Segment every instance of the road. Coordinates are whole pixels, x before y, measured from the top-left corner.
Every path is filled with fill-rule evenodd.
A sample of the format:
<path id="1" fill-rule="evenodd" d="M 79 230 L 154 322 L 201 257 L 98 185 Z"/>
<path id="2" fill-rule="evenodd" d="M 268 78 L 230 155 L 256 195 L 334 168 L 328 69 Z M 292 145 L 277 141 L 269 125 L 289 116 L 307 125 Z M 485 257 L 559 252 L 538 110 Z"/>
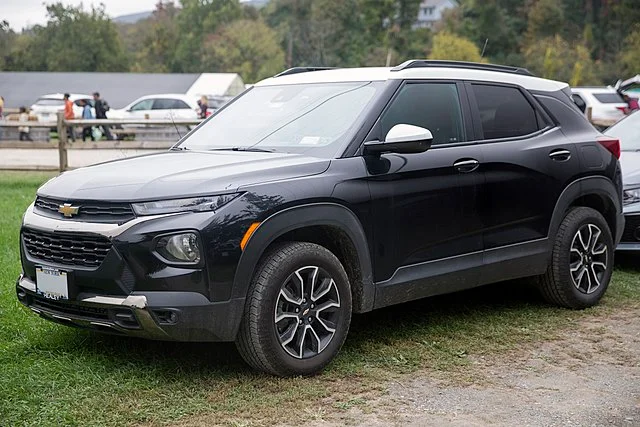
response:
<path id="1" fill-rule="evenodd" d="M 50 170 L 59 168 L 59 154 L 57 149 L 25 149 L 3 148 L 0 151 L 0 169 L 15 169 Z M 166 149 L 68 149 L 68 163 L 70 168 L 77 168 L 116 159 L 157 152 L 166 151 Z"/>

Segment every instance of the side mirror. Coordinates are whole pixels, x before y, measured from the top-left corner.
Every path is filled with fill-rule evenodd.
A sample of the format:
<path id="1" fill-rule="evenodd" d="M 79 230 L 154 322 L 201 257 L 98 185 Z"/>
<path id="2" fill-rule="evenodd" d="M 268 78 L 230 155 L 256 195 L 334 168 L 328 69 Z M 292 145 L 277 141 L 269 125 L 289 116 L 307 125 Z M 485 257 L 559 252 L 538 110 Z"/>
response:
<path id="1" fill-rule="evenodd" d="M 364 142 L 365 153 L 372 154 L 378 154 L 386 152 L 401 153 L 409 154 L 412 153 L 420 153 L 426 151 L 430 148 L 433 138 L 432 134 L 428 129 L 412 125 L 404 124 L 397 124 L 390 129 L 383 142 L 377 141 Z"/>

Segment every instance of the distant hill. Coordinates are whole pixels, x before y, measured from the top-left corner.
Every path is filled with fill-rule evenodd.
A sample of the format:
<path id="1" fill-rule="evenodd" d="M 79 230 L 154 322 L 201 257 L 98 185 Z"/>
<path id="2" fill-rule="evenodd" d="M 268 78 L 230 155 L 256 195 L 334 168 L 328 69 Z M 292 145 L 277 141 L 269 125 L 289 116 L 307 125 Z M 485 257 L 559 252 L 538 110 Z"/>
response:
<path id="1" fill-rule="evenodd" d="M 119 24 L 132 24 L 149 17 L 152 15 L 153 11 L 146 11 L 132 14 L 123 15 L 113 18 L 112 17 L 112 21 Z"/>
<path id="2" fill-rule="evenodd" d="M 119 16 L 112 18 L 112 21 L 119 24 L 133 24 L 144 19 L 148 18 L 152 15 L 153 11 L 146 11 L 142 12 L 124 15 Z M 270 0 L 240 0 L 243 4 L 257 8 L 261 8 L 268 4 Z"/>

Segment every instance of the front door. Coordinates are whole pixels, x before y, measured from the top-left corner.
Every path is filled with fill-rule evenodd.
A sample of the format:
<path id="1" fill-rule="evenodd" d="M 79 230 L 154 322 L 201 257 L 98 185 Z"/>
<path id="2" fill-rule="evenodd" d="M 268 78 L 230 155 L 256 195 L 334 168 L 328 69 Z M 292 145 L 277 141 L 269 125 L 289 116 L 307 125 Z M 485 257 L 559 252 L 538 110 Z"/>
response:
<path id="1" fill-rule="evenodd" d="M 374 274 L 378 287 L 375 305 L 380 306 L 472 286 L 476 280 L 473 275 L 464 275 L 482 264 L 482 243 L 481 228 L 476 208 L 477 188 L 483 176 L 477 170 L 482 161 L 480 149 L 474 144 L 467 142 L 470 129 L 466 102 L 460 102 L 463 87 L 455 82 L 406 82 L 400 89 L 373 129 L 368 139 L 382 139 L 395 124 L 409 124 L 429 129 L 434 137 L 432 148 L 426 152 L 417 154 L 384 154 L 379 157 L 367 156 L 374 228 Z"/>

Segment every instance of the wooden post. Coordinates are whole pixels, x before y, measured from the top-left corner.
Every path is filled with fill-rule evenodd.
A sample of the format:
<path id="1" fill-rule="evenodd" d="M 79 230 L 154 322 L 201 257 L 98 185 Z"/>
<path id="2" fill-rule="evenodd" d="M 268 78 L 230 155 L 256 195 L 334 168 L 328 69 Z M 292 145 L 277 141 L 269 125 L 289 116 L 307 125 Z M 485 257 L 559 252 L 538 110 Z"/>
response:
<path id="1" fill-rule="evenodd" d="M 59 166 L 60 172 L 64 172 L 68 168 L 67 147 L 67 125 L 64 119 L 64 112 L 60 110 L 57 114 L 57 124 L 58 140 L 59 162 Z"/>

